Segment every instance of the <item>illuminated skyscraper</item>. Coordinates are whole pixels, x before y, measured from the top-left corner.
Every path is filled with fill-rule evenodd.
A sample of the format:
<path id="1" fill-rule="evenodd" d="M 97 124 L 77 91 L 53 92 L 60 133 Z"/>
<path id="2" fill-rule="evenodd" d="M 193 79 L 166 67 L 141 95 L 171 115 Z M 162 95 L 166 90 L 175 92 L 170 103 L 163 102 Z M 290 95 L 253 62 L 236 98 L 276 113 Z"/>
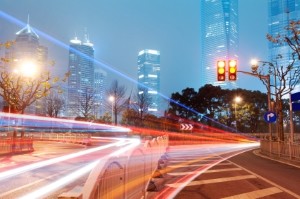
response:
<path id="1" fill-rule="evenodd" d="M 234 81 L 217 81 L 217 67 L 216 69 L 217 60 L 223 60 L 238 59 L 238 35 L 239 31 L 238 24 L 238 0 L 201 0 L 201 6 L 200 4 L 201 14 L 201 72 L 199 75 L 200 82 L 200 86 L 204 86 L 206 84 L 211 84 L 216 86 L 220 86 L 224 88 L 236 88 L 236 82 Z M 228 80 L 228 76 L 226 73 L 226 79 Z"/>
<path id="2" fill-rule="evenodd" d="M 81 110 L 80 104 L 84 102 L 87 98 L 87 94 L 93 94 L 95 92 L 94 87 L 94 50 L 93 45 L 86 36 L 84 43 L 76 37 L 70 41 L 69 56 L 69 69 L 70 75 L 68 79 L 68 106 L 67 115 L 71 117 L 72 116 L 80 116 L 80 108 Z"/>
<path id="3" fill-rule="evenodd" d="M 156 50 L 150 50 L 146 49 L 139 52 L 138 57 L 138 83 L 139 83 L 145 86 L 145 87 L 138 85 L 138 93 L 142 95 L 145 91 L 148 99 L 149 98 L 149 103 L 148 112 L 155 115 L 158 115 L 159 107 L 159 98 L 158 94 L 160 91 L 160 52 Z"/>
<path id="4" fill-rule="evenodd" d="M 26 26 L 16 33 L 15 44 L 5 52 L 5 57 L 13 62 L 8 63 L 12 68 L 17 67 L 20 63 L 25 62 L 33 62 L 37 69 L 41 71 L 46 70 L 47 65 L 48 53 L 48 48 L 39 44 L 39 37 L 35 30 L 29 25 L 29 18 Z M 27 113 L 43 115 L 44 114 L 44 110 L 41 104 L 41 100 L 37 100 L 34 104 L 26 108 L 25 112 Z"/>
<path id="5" fill-rule="evenodd" d="M 279 34 L 282 35 L 288 35 L 288 31 L 284 28 L 288 26 L 290 20 L 296 21 L 300 19 L 300 0 L 269 0 L 268 3 L 269 22 L 268 26 L 268 30 L 269 34 L 275 36 Z M 289 63 L 291 51 L 288 45 L 286 44 L 278 44 L 270 42 L 269 43 L 269 60 L 272 61 L 276 60 L 276 58 L 279 54 L 283 56 L 283 59 L 281 59 L 277 60 L 279 65 L 286 66 L 286 63 Z M 297 65 L 299 64 L 298 62 Z"/>

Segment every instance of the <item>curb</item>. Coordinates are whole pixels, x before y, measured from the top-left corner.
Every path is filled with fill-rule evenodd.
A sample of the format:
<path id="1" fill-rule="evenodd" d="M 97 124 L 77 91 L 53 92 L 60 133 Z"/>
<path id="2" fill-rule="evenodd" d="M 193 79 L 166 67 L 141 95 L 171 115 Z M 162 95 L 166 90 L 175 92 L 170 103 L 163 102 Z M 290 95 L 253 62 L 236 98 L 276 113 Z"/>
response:
<path id="1" fill-rule="evenodd" d="M 300 168 L 300 165 L 298 165 L 294 163 L 290 162 L 292 161 L 287 160 L 280 158 L 282 159 L 276 159 L 265 155 L 260 153 L 260 149 L 255 149 L 254 151 L 253 149 L 253 154 L 261 157 L 267 159 L 274 161 L 279 162 L 283 164 L 289 165 L 297 168 Z"/>

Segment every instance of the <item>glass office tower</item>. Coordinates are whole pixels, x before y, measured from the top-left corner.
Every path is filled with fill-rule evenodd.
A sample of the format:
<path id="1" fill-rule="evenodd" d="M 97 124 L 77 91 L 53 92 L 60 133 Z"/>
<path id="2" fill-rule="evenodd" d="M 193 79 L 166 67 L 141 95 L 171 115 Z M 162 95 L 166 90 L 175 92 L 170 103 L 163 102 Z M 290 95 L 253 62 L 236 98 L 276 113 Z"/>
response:
<path id="1" fill-rule="evenodd" d="M 85 100 L 87 93 L 94 93 L 94 51 L 93 44 L 87 39 L 83 42 L 76 37 L 70 41 L 69 58 L 69 68 L 70 75 L 68 79 L 68 111 L 67 115 L 71 117 L 80 116 L 80 102 L 83 102 Z"/>
<path id="2" fill-rule="evenodd" d="M 269 0 L 268 3 L 269 22 L 268 27 L 268 31 L 270 35 L 275 36 L 279 34 L 282 35 L 287 35 L 289 34 L 285 27 L 287 27 L 290 21 L 300 20 L 300 0 Z M 286 44 L 280 45 L 275 43 L 269 42 L 269 61 L 273 61 L 277 60 L 279 65 L 286 66 L 286 63 L 289 63 L 289 60 L 291 60 L 291 51 L 288 45 Z M 279 54 L 283 56 L 283 59 L 276 59 L 276 58 Z M 299 62 L 295 64 L 299 66 Z"/>
<path id="3" fill-rule="evenodd" d="M 237 88 L 236 81 L 228 81 L 228 76 L 226 73 L 226 81 L 217 81 L 217 70 L 216 66 L 217 60 L 223 60 L 238 59 L 238 36 L 239 32 L 238 19 L 238 0 L 201 0 L 201 69 L 201 74 L 199 74 L 200 84 L 201 87 L 207 84 L 211 84 L 215 86 L 220 86 L 223 88 Z"/>
<path id="4" fill-rule="evenodd" d="M 155 115 L 159 116 L 159 98 L 158 94 L 160 91 L 160 52 L 156 50 L 151 50 L 147 49 L 139 52 L 138 57 L 138 83 L 144 85 L 145 87 L 138 85 L 138 93 L 142 95 L 145 91 L 146 92 L 150 99 L 148 110 L 149 113 Z"/>

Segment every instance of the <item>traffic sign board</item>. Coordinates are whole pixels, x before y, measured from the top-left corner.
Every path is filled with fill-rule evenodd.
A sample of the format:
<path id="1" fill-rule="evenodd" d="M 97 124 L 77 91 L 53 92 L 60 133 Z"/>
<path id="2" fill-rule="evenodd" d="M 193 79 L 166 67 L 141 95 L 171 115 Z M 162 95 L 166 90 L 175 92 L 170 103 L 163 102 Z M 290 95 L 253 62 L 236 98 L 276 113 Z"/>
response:
<path id="1" fill-rule="evenodd" d="M 180 130 L 192 130 L 193 129 L 193 125 L 191 124 L 180 124 Z"/>
<path id="2" fill-rule="evenodd" d="M 277 118 L 276 117 L 276 113 L 271 111 L 269 111 L 265 113 L 264 116 L 264 120 L 268 123 L 274 123 L 275 122 Z"/>

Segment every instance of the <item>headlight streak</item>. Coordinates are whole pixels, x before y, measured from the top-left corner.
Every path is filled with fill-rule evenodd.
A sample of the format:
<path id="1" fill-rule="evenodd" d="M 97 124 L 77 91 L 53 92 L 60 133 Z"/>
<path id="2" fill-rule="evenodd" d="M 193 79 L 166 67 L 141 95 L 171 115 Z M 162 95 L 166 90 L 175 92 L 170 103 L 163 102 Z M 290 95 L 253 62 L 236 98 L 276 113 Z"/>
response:
<path id="1" fill-rule="evenodd" d="M 112 153 L 98 160 L 91 163 L 80 169 L 75 171 L 64 177 L 54 182 L 26 195 L 21 197 L 20 199 L 30 199 L 41 198 L 46 195 L 55 191 L 71 182 L 72 182 L 89 172 L 102 160 L 108 156 L 109 157 L 117 156 L 136 147 L 137 146 L 141 144 L 140 140 L 136 139 L 126 139 L 129 143 L 129 145 L 125 147 L 123 147 Z"/>
<path id="2" fill-rule="evenodd" d="M 40 162 L 35 163 L 18 168 L 10 170 L 3 172 L 0 173 L 0 181 L 17 175 L 25 172 L 39 168 L 53 164 L 63 161 L 67 160 L 84 155 L 94 152 L 106 149 L 112 147 L 116 146 L 123 142 L 121 139 L 120 141 L 102 146 L 94 148 L 89 149 L 75 153 L 70 154 L 55 158 L 47 160 Z"/>
<path id="3" fill-rule="evenodd" d="M 220 159 L 215 161 L 208 165 L 203 166 L 198 169 L 197 169 L 194 171 L 195 173 L 187 175 L 186 176 L 179 179 L 175 182 L 171 183 L 173 184 L 177 184 L 181 186 L 175 187 L 167 187 L 156 196 L 155 199 L 172 199 L 186 186 L 197 177 L 205 172 L 209 169 L 225 160 L 230 159 L 230 158 L 245 152 L 253 149 L 255 145 L 247 145 L 241 148 L 245 148 L 244 149 L 237 151 L 230 155 L 226 157 L 221 157 L 220 155 Z"/>

